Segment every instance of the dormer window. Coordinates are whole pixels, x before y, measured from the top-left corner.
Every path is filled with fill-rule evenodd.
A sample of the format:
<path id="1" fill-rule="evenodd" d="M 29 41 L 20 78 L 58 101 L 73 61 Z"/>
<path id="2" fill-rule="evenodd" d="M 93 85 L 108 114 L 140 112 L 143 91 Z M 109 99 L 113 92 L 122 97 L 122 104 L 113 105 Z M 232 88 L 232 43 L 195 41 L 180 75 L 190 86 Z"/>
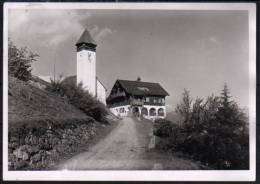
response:
<path id="1" fill-rule="evenodd" d="M 149 89 L 145 87 L 137 87 L 137 89 L 139 89 L 141 91 L 149 91 Z"/>
<path id="2" fill-rule="evenodd" d="M 149 102 L 149 97 L 146 97 L 145 101 L 148 102 Z"/>
<path id="3" fill-rule="evenodd" d="M 162 99 L 162 103 L 165 103 L 165 99 L 163 97 Z"/>

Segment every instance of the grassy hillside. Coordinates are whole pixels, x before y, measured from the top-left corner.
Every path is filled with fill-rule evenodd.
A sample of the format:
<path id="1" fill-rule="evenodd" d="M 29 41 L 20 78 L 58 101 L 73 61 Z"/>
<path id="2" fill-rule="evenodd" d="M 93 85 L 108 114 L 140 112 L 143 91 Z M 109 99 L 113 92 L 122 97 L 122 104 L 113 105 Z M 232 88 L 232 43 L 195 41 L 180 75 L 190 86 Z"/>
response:
<path id="1" fill-rule="evenodd" d="M 70 104 L 68 99 L 64 97 L 64 98 L 55 93 L 45 90 L 43 84 L 31 81 L 25 82 L 9 76 L 8 103 L 8 119 L 8 168 L 11 170 L 38 170 L 51 168 L 57 164 L 62 159 L 71 157 L 72 155 L 80 152 L 84 148 L 88 148 L 92 141 L 102 138 L 106 135 L 117 125 L 115 117 L 110 114 L 106 117 L 109 123 L 99 123 L 93 118 L 85 114 L 74 106 Z"/>
<path id="2" fill-rule="evenodd" d="M 9 126 L 19 122 L 28 122 L 41 120 L 48 119 L 56 120 L 71 119 L 80 119 L 78 120 L 90 119 L 85 114 L 67 102 L 66 98 L 63 98 L 53 93 L 48 92 L 40 88 L 36 85 L 32 83 L 25 82 L 13 77 L 9 77 L 8 90 L 8 112 Z"/>

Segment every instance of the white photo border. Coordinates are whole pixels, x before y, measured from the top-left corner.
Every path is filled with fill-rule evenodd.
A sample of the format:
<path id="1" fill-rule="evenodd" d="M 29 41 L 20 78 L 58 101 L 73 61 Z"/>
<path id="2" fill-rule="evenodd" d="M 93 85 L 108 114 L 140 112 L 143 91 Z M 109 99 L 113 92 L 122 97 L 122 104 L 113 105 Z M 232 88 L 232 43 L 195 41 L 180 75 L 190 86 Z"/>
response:
<path id="1" fill-rule="evenodd" d="M 256 175 L 256 4 L 254 3 L 4 3 L 4 14 L 3 41 L 4 45 L 3 60 L 3 180 L 18 180 L 35 181 L 39 180 L 46 181 L 54 181 L 52 180 L 67 181 L 255 181 Z M 125 10 L 129 9 L 142 10 L 248 10 L 249 26 L 249 119 L 250 151 L 250 170 L 177 170 L 168 171 L 140 170 L 118 171 L 113 170 L 105 171 L 69 171 L 65 170 L 61 171 L 9 171 L 8 168 L 8 10 L 12 9 L 64 9 L 100 9 Z"/>

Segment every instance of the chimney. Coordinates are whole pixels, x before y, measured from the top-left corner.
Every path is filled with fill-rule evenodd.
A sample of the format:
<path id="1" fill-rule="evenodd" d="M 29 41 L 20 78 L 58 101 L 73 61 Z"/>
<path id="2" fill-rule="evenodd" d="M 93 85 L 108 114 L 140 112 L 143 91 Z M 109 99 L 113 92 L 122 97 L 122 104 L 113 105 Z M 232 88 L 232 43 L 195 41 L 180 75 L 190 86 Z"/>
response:
<path id="1" fill-rule="evenodd" d="M 138 75 L 137 81 L 141 81 L 141 79 Z"/>

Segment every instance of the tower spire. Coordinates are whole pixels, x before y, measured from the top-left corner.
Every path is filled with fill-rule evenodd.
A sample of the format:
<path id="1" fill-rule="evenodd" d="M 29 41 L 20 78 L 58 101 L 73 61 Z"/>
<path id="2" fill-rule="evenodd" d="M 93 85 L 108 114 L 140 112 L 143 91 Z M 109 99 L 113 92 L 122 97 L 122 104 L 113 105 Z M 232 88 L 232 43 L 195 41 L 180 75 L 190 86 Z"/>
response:
<path id="1" fill-rule="evenodd" d="M 76 44 L 77 48 L 77 52 L 78 51 L 82 49 L 85 49 L 95 51 L 97 46 L 97 45 L 95 41 L 91 36 L 88 30 L 86 29 L 85 29 L 78 40 Z"/>

